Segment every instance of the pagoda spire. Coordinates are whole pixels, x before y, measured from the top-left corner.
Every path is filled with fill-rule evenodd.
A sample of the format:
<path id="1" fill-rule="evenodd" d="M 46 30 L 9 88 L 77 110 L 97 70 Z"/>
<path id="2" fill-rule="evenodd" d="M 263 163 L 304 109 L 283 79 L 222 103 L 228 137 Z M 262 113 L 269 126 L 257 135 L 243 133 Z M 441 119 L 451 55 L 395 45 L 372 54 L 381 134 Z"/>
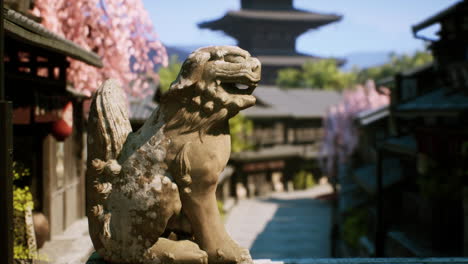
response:
<path id="1" fill-rule="evenodd" d="M 273 0 L 275 1 L 267 0 L 241 0 L 241 8 L 244 9 L 268 10 L 289 10 L 293 9 L 293 5 L 292 0 Z"/>

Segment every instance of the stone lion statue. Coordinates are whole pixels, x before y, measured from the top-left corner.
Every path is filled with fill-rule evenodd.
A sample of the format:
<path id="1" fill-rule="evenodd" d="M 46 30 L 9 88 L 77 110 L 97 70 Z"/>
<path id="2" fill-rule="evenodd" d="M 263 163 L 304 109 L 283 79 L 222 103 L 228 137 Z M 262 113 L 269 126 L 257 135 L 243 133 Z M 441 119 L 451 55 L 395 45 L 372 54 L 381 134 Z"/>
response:
<path id="1" fill-rule="evenodd" d="M 228 120 L 241 110 L 256 104 L 252 93 L 260 79 L 261 69 L 260 62 L 246 51 L 234 46 L 214 46 L 199 49 L 192 53 L 183 64 L 181 71 L 167 93 L 162 96 L 160 105 L 138 131 L 132 133 L 123 92 L 114 80 L 105 81 L 94 95 L 89 116 L 88 136 L 87 207 L 90 235 L 96 250 L 105 261 L 113 263 L 253 263 L 248 250 L 239 247 L 226 232 L 219 215 L 215 194 L 218 177 L 227 164 L 230 153 L 230 138 Z"/>

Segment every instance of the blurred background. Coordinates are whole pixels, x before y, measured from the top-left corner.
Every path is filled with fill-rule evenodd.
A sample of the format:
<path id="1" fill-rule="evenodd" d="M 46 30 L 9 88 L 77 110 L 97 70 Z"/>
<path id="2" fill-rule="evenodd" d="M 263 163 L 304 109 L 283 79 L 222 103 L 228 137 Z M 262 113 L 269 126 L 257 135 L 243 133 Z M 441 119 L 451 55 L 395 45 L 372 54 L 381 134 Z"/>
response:
<path id="1" fill-rule="evenodd" d="M 231 119 L 232 152 L 228 165 L 219 177 L 217 193 L 219 209 L 229 233 L 257 259 L 300 259 L 340 257 L 468 257 L 468 1 L 450 0 L 381 1 L 233 0 L 218 1 L 82 0 L 4 0 L 5 41 L 4 58 L 6 99 L 13 102 L 13 141 L 14 243 L 16 259 L 33 259 L 47 263 L 84 263 L 93 250 L 88 234 L 85 213 L 86 129 L 90 98 L 103 80 L 113 78 L 119 80 L 127 94 L 132 128 L 137 131 L 157 107 L 160 99 L 177 75 L 185 58 L 197 48 L 214 45 L 238 45 L 262 61 L 262 80 L 254 92 L 258 103 Z"/>

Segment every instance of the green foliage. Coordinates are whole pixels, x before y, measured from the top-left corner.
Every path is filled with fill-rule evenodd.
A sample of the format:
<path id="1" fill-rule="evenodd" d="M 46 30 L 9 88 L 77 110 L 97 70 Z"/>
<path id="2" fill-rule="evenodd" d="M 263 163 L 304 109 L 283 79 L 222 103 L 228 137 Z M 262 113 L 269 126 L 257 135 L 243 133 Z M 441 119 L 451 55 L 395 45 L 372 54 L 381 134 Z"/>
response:
<path id="1" fill-rule="evenodd" d="M 278 74 L 277 85 L 283 88 L 311 88 L 329 90 L 342 90 L 351 86 L 355 79 L 355 74 L 340 71 L 335 60 L 331 59 L 323 59 L 325 60 L 309 61 L 303 65 L 301 70 L 290 68 L 280 70 Z"/>
<path id="2" fill-rule="evenodd" d="M 278 72 L 278 77 L 276 82 L 278 86 L 285 88 L 293 88 L 302 87 L 303 85 L 303 78 L 302 73 L 300 70 L 292 68 L 286 68 L 279 71 Z"/>
<path id="3" fill-rule="evenodd" d="M 24 177 L 30 176 L 30 170 L 29 168 L 25 168 L 24 164 L 23 164 L 19 162 L 13 162 L 13 172 L 12 170 L 13 175 L 13 179 L 14 181 L 22 179 Z"/>
<path id="4" fill-rule="evenodd" d="M 34 205 L 31 193 L 28 186 L 22 187 L 17 186 L 17 183 L 25 177 L 30 176 L 30 170 L 24 166 L 24 164 L 17 162 L 13 162 L 13 168 L 12 172 L 14 181 L 13 196 L 13 213 L 14 235 L 14 259 L 29 259 L 34 256 L 32 256 L 32 252 L 29 252 L 27 240 L 28 237 L 26 232 L 25 217 L 25 211 L 32 211 Z"/>
<path id="5" fill-rule="evenodd" d="M 368 230 L 367 229 L 368 224 L 367 221 L 367 216 L 366 209 L 361 208 L 357 208 L 351 210 L 345 217 L 343 225 L 342 233 L 343 239 L 348 245 L 356 249 L 359 247 L 359 238 L 367 234 Z"/>
<path id="6" fill-rule="evenodd" d="M 316 183 L 312 173 L 308 172 L 304 170 L 301 170 L 294 175 L 293 179 L 293 183 L 294 189 L 298 190 L 302 190 L 313 187 Z"/>
<path id="7" fill-rule="evenodd" d="M 14 210 L 19 212 L 23 212 L 29 209 L 32 210 L 34 206 L 32 198 L 32 194 L 27 186 L 23 188 L 17 187 L 15 185 L 13 193 L 13 204 Z"/>
<path id="8" fill-rule="evenodd" d="M 248 138 L 251 134 L 253 130 L 253 122 L 241 114 L 237 114 L 237 115 L 229 120 L 230 131 L 231 139 L 231 152 L 240 152 L 245 150 L 252 149 L 253 145 L 249 142 Z"/>
<path id="9" fill-rule="evenodd" d="M 312 173 L 308 173 L 307 175 L 306 173 L 305 185 L 305 189 L 310 188 L 316 185 L 315 179 Z"/>
<path id="10" fill-rule="evenodd" d="M 433 56 L 429 52 L 423 51 L 418 51 L 411 55 L 405 54 L 401 55 L 391 54 L 390 57 L 390 61 L 382 65 L 361 70 L 357 72 L 357 83 L 363 83 L 369 79 L 376 80 L 380 80 L 384 78 L 393 76 L 399 72 L 406 71 L 414 68 L 428 63 L 433 60 Z"/>
<path id="11" fill-rule="evenodd" d="M 162 93 L 166 92 L 169 88 L 171 84 L 177 77 L 182 65 L 178 60 L 178 59 L 177 55 L 173 55 L 170 59 L 168 66 L 160 68 L 159 73 L 160 82 L 159 85 L 160 88 Z"/>
<path id="12" fill-rule="evenodd" d="M 329 90 L 341 90 L 352 87 L 357 84 L 364 83 L 369 79 L 378 80 L 392 76 L 399 72 L 408 70 L 431 62 L 433 58 L 429 52 L 419 51 L 411 55 L 404 54 L 402 55 L 391 54 L 389 62 L 379 66 L 363 69 L 354 68 L 351 72 L 344 72 L 339 69 L 334 59 L 327 59 L 315 61 L 309 61 L 304 64 L 301 69 L 288 68 L 278 71 L 277 85 L 283 88 L 309 88 Z"/>
<path id="13" fill-rule="evenodd" d="M 224 206 L 223 202 L 219 200 L 217 200 L 217 205 L 219 213 L 222 219 L 224 219 L 225 215 Z"/>

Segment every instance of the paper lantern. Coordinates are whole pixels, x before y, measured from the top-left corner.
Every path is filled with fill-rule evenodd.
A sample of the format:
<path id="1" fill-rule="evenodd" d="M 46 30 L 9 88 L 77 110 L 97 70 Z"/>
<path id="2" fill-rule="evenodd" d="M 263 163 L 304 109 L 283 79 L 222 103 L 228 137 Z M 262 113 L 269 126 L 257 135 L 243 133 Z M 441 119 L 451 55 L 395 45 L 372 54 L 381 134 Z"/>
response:
<path id="1" fill-rule="evenodd" d="M 73 130 L 73 106 L 72 102 L 68 102 L 63 109 L 61 118 L 53 123 L 52 126 L 52 135 L 59 141 L 64 141 L 67 137 L 71 135 Z"/>

